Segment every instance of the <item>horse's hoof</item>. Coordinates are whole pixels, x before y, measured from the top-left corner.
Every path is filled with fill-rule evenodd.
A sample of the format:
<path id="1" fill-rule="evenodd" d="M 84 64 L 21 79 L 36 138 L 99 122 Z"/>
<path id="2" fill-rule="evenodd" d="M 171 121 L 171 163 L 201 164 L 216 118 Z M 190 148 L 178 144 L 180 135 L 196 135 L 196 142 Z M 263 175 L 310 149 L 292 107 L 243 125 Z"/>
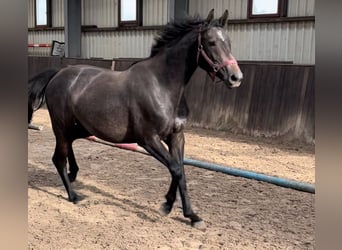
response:
<path id="1" fill-rule="evenodd" d="M 171 209 L 170 204 L 169 206 L 166 202 L 162 204 L 159 210 L 159 213 L 163 216 L 167 216 L 171 211 Z"/>
<path id="2" fill-rule="evenodd" d="M 80 201 L 79 197 L 75 194 L 71 194 L 73 195 L 69 196 L 69 201 L 75 204 L 76 204 Z"/>
<path id="3" fill-rule="evenodd" d="M 76 175 L 69 173 L 68 176 L 70 182 L 74 182 L 76 179 Z"/>
<path id="4" fill-rule="evenodd" d="M 75 204 L 76 204 L 80 201 L 79 200 L 78 198 L 71 198 L 73 199 L 69 199 L 69 201 Z"/>
<path id="5" fill-rule="evenodd" d="M 206 229 L 206 225 L 203 220 L 199 220 L 201 221 L 192 221 L 191 223 L 192 227 L 193 227 L 200 230 L 205 231 Z"/>

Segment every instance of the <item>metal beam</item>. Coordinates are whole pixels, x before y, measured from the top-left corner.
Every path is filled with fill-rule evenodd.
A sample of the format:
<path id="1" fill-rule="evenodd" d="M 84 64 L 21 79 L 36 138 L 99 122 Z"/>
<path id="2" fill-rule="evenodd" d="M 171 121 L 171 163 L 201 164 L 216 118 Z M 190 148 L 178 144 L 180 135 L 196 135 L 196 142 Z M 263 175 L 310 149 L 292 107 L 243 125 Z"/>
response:
<path id="1" fill-rule="evenodd" d="M 189 1 L 187 0 L 169 0 L 169 14 L 168 21 L 181 20 L 188 16 L 189 10 Z"/>
<path id="2" fill-rule="evenodd" d="M 81 57 L 81 0 L 64 0 L 64 12 L 65 34 L 65 57 Z"/>

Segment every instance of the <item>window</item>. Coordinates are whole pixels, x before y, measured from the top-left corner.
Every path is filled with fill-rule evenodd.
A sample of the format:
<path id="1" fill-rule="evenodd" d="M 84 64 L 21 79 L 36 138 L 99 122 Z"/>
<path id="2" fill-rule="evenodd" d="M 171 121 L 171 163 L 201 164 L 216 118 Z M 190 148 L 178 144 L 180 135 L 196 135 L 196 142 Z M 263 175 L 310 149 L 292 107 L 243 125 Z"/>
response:
<path id="1" fill-rule="evenodd" d="M 287 8 L 287 0 L 249 0 L 248 3 L 248 16 L 249 18 L 253 18 L 264 17 L 262 18 L 269 17 L 282 17 L 286 16 Z"/>
<path id="2" fill-rule="evenodd" d="M 140 0 L 119 0 L 119 26 L 140 26 L 142 22 L 141 20 L 142 1 Z"/>
<path id="3" fill-rule="evenodd" d="M 50 13 L 51 5 L 51 1 L 49 0 L 35 0 L 35 26 L 40 27 L 50 27 L 51 25 L 51 11 Z"/>

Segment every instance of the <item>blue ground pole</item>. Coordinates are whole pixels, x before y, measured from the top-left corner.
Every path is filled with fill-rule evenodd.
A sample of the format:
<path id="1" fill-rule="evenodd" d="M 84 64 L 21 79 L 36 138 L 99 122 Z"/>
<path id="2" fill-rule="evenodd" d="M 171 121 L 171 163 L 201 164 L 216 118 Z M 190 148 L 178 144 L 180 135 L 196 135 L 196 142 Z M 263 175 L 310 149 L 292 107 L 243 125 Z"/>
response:
<path id="1" fill-rule="evenodd" d="M 233 168 L 227 166 L 223 166 L 216 164 L 185 158 L 183 163 L 186 165 L 190 165 L 206 169 L 224 173 L 230 175 L 252 179 L 269 183 L 284 187 L 298 190 L 311 193 L 315 193 L 315 186 L 311 184 L 282 178 L 271 176 L 266 175 L 249 171 Z"/>

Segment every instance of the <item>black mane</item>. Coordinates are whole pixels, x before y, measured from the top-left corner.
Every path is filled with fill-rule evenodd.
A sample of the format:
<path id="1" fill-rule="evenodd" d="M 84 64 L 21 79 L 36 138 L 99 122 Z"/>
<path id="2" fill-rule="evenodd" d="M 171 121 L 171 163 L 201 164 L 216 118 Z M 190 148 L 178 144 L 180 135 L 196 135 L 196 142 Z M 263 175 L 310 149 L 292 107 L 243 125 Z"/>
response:
<path id="1" fill-rule="evenodd" d="M 199 16 L 190 19 L 190 18 L 180 21 L 176 21 L 168 23 L 165 27 L 157 36 L 154 40 L 155 42 L 151 49 L 151 52 L 150 57 L 152 57 L 162 50 L 163 48 L 172 46 L 174 44 L 182 37 L 195 29 L 199 28 L 200 25 L 205 23 L 205 20 L 201 19 L 200 20 Z"/>
<path id="2" fill-rule="evenodd" d="M 202 31 L 209 27 L 216 26 L 222 27 L 217 19 L 213 20 L 210 24 L 206 23 L 206 19 L 201 19 L 198 15 L 192 18 L 188 18 L 181 21 L 176 21 L 168 23 L 162 31 L 156 36 L 154 40 L 155 42 L 151 49 L 150 57 L 154 56 L 164 48 L 166 47 L 170 47 L 176 43 L 182 37 L 195 29 L 199 29 L 200 25 L 206 24 L 208 26 L 205 28 L 202 27 Z"/>

